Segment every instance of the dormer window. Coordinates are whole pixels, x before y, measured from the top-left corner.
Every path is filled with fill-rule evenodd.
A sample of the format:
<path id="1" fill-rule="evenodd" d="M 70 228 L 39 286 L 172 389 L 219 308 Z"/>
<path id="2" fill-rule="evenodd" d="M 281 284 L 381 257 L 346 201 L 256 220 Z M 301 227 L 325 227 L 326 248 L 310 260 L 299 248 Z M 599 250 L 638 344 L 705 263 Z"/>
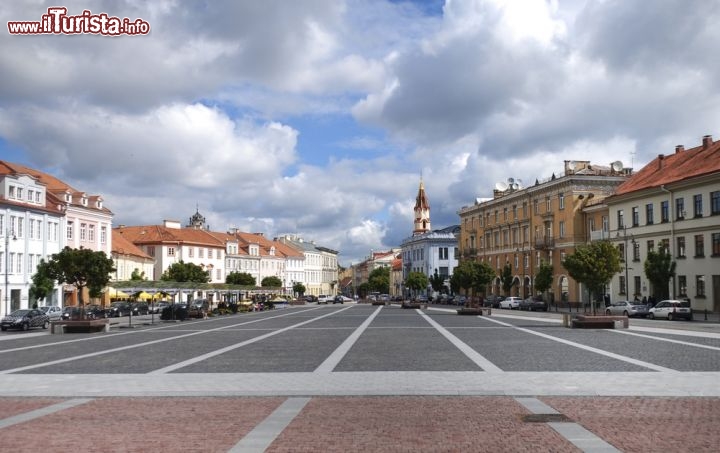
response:
<path id="1" fill-rule="evenodd" d="M 97 200 L 96 203 L 96 208 L 98 209 L 102 209 L 102 202 L 101 200 Z"/>
<path id="2" fill-rule="evenodd" d="M 83 206 L 87 206 L 87 198 L 83 196 L 81 199 L 81 203 Z"/>
<path id="3" fill-rule="evenodd" d="M 12 198 L 11 199 L 16 197 L 16 187 L 12 185 L 9 186 L 9 191 L 8 198 Z"/>
<path id="4" fill-rule="evenodd" d="M 72 195 L 66 193 L 65 196 L 65 202 L 67 203 L 71 203 L 72 201 Z"/>
<path id="5" fill-rule="evenodd" d="M 275 248 L 274 246 L 270 248 L 270 255 L 273 256 L 275 255 Z"/>

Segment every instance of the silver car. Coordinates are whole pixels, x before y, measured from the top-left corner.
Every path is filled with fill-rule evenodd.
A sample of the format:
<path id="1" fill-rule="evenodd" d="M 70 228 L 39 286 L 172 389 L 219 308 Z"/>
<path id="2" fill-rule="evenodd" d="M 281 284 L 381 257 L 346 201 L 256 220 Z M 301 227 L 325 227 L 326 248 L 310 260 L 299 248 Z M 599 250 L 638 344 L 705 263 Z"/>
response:
<path id="1" fill-rule="evenodd" d="M 618 301 L 608 306 L 605 309 L 607 315 L 620 315 L 630 317 L 646 317 L 648 314 L 648 307 L 644 304 L 638 302 L 624 301 Z"/>
<path id="2" fill-rule="evenodd" d="M 649 310 L 649 316 L 651 319 L 660 318 L 665 318 L 669 320 L 682 319 L 692 320 L 692 312 L 689 302 L 676 300 L 663 300 Z"/>
<path id="3" fill-rule="evenodd" d="M 49 318 L 52 321 L 61 319 L 63 309 L 58 306 L 43 306 L 38 308 L 45 313 Z"/>

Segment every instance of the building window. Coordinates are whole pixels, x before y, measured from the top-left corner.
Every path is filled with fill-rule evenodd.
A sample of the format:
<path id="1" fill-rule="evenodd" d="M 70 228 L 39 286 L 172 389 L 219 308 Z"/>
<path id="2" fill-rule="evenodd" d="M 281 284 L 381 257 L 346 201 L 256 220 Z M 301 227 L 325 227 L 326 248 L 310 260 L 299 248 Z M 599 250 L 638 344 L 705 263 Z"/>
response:
<path id="1" fill-rule="evenodd" d="M 633 261 L 640 261 L 640 243 L 636 241 L 637 242 L 633 242 Z"/>
<path id="2" fill-rule="evenodd" d="M 618 210 L 617 213 L 617 217 L 618 229 L 624 228 L 624 211 L 622 210 Z"/>
<path id="3" fill-rule="evenodd" d="M 702 195 L 694 195 L 693 198 L 694 213 L 694 217 L 702 217 L 703 215 L 702 199 Z"/>
<path id="4" fill-rule="evenodd" d="M 217 280 L 221 280 L 222 275 L 221 271 L 222 273 L 221 269 L 216 269 L 216 278 Z"/>
<path id="5" fill-rule="evenodd" d="M 35 192 L 35 201 L 36 203 L 40 203 L 40 194 L 41 196 L 40 192 Z"/>
<path id="6" fill-rule="evenodd" d="M 650 225 L 654 223 L 654 208 L 652 203 L 646 205 L 646 225 Z"/>
<path id="7" fill-rule="evenodd" d="M 87 224 L 85 223 L 81 223 L 80 226 L 80 239 L 81 241 L 85 241 L 86 240 Z"/>
<path id="8" fill-rule="evenodd" d="M 107 241 L 107 227 L 103 226 L 102 225 L 100 232 L 100 240 L 101 244 L 105 244 Z"/>
<path id="9" fill-rule="evenodd" d="M 685 217 L 684 198 L 677 198 L 675 201 L 675 209 L 676 207 L 675 216 L 676 220 L 683 220 Z"/>
<path id="10" fill-rule="evenodd" d="M 705 289 L 705 279 L 704 275 L 697 275 L 696 278 L 696 297 L 704 297 L 706 296 Z"/>
<path id="11" fill-rule="evenodd" d="M 632 211 L 632 226 L 635 227 L 639 226 L 639 208 L 637 207 L 633 207 L 631 213 Z"/>
<path id="12" fill-rule="evenodd" d="M 700 235 L 696 235 L 694 236 L 695 248 L 695 257 L 704 257 L 704 237 L 701 233 Z"/>
<path id="13" fill-rule="evenodd" d="M 686 257 L 685 242 L 685 237 L 678 237 L 676 238 L 677 246 L 677 258 L 684 258 Z"/>
<path id="14" fill-rule="evenodd" d="M 506 206 L 504 209 L 503 207 L 503 221 L 505 221 L 505 223 L 508 219 L 508 210 Z"/>
<path id="15" fill-rule="evenodd" d="M 155 246 L 147 246 L 147 251 L 149 256 L 154 257 L 155 257 Z"/>
<path id="16" fill-rule="evenodd" d="M 525 220 L 528 216 L 527 208 L 528 206 L 527 202 L 523 202 L 522 207 L 522 215 Z"/>
<path id="17" fill-rule="evenodd" d="M 30 219 L 29 222 L 29 237 L 30 239 L 34 239 L 35 233 L 35 221 L 34 219 Z"/>
<path id="18" fill-rule="evenodd" d="M 27 201 L 32 202 L 33 200 L 33 195 L 34 191 L 30 190 L 28 190 L 27 195 Z"/>
<path id="19" fill-rule="evenodd" d="M 619 290 L 619 294 L 624 295 L 625 295 L 626 283 L 625 277 L 621 275 L 620 277 L 619 275 L 619 286 L 620 286 Z"/>
<path id="20" fill-rule="evenodd" d="M 514 256 L 514 269 L 517 271 L 519 267 L 519 257 L 516 253 Z"/>
<path id="21" fill-rule="evenodd" d="M 720 215 L 720 191 L 715 191 L 710 193 L 711 211 L 710 210 L 711 215 Z"/>
<path id="22" fill-rule="evenodd" d="M 439 259 L 442 260 L 447 260 L 448 258 L 448 248 L 446 247 L 441 247 L 438 249 L 439 255 Z"/>
<path id="23" fill-rule="evenodd" d="M 190 258 L 194 258 L 194 247 L 188 247 L 188 257 Z"/>
<path id="24" fill-rule="evenodd" d="M 208 253 L 207 255 L 208 259 L 212 259 L 213 257 L 213 251 L 212 249 L 208 249 Z"/>
<path id="25" fill-rule="evenodd" d="M 559 236 L 560 238 L 564 238 L 565 236 L 565 223 L 564 221 L 560 221 L 559 224 Z"/>
<path id="26" fill-rule="evenodd" d="M 545 200 L 546 204 L 546 212 L 551 212 L 552 207 L 551 206 L 551 199 L 548 195 Z"/>
<path id="27" fill-rule="evenodd" d="M 534 199 L 536 200 L 533 200 L 533 208 L 534 214 L 539 214 L 539 203 L 538 199 Z"/>
<path id="28" fill-rule="evenodd" d="M 175 248 L 173 247 L 168 247 L 167 252 L 167 256 L 174 257 L 175 255 Z"/>
<path id="29" fill-rule="evenodd" d="M 650 252 L 654 252 L 654 240 L 648 240 L 647 243 L 647 249 L 648 255 Z"/>
<path id="30" fill-rule="evenodd" d="M 669 222 L 669 217 L 670 219 L 669 212 L 669 202 L 666 200 L 661 202 L 660 207 L 661 205 L 661 223 L 665 223 Z"/>
<path id="31" fill-rule="evenodd" d="M 715 257 L 720 256 L 720 233 L 712 233 L 711 236 L 711 244 L 712 256 Z"/>
<path id="32" fill-rule="evenodd" d="M 17 198 L 18 200 L 22 200 L 23 196 L 23 188 L 18 187 L 17 190 Z"/>
<path id="33" fill-rule="evenodd" d="M 198 249 L 198 257 L 200 258 L 204 258 L 204 248 L 200 247 Z"/>
<path id="34" fill-rule="evenodd" d="M 679 275 L 678 278 L 678 289 L 679 293 L 678 295 L 682 297 L 687 297 L 687 277 L 684 275 Z"/>
<path id="35" fill-rule="evenodd" d="M 66 227 L 66 237 L 68 240 L 72 240 L 73 238 L 73 234 L 74 226 L 72 221 L 68 221 Z"/>
<path id="36" fill-rule="evenodd" d="M 499 221 L 499 214 L 498 210 L 495 210 L 494 213 L 494 221 L 496 225 Z"/>
<path id="37" fill-rule="evenodd" d="M 624 263 L 626 255 L 625 250 L 625 245 L 624 243 L 620 243 L 618 246 L 618 249 L 620 257 L 620 261 Z"/>
<path id="38" fill-rule="evenodd" d="M 512 209 L 513 213 L 513 217 L 516 221 L 518 218 L 518 212 L 517 205 L 513 205 Z"/>
<path id="39" fill-rule="evenodd" d="M 10 185 L 9 188 L 9 193 L 8 198 L 16 198 L 16 187 L 12 185 Z"/>

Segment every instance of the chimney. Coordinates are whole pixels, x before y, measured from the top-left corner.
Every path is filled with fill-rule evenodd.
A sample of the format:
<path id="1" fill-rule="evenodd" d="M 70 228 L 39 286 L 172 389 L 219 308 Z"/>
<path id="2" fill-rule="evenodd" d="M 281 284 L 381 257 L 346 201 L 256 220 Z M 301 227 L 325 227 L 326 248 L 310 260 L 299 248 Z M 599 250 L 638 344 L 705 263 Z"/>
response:
<path id="1" fill-rule="evenodd" d="M 710 147 L 713 143 L 712 137 L 711 135 L 707 135 L 703 137 L 703 139 L 702 143 L 703 149 L 706 149 Z"/>
<path id="2" fill-rule="evenodd" d="M 664 154 L 659 154 L 658 157 L 658 170 L 661 170 L 663 166 L 663 161 L 665 157 Z"/>
<path id="3" fill-rule="evenodd" d="M 684 146 L 682 145 L 677 145 L 675 148 L 675 154 L 680 153 L 684 151 Z"/>

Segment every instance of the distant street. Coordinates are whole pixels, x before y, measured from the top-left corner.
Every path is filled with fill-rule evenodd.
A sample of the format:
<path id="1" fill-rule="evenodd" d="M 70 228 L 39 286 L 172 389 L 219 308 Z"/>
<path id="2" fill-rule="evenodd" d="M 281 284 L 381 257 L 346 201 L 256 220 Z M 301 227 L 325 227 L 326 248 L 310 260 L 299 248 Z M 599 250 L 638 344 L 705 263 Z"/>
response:
<path id="1" fill-rule="evenodd" d="M 81 426 L 83 435 L 94 440 L 88 451 L 172 451 L 358 451 L 712 451 L 720 442 L 720 323 L 630 320 L 631 329 L 586 330 L 562 328 L 558 314 L 493 310 L 492 317 L 458 316 L 452 306 L 408 311 L 397 306 L 343 305 L 314 305 L 173 323 L 145 316 L 114 325 L 110 333 L 50 335 L 46 330 L 0 334 L 0 445 L 9 451 L 67 451 L 67 443 Z M 682 429 L 672 435 L 653 426 L 671 412 Z"/>

